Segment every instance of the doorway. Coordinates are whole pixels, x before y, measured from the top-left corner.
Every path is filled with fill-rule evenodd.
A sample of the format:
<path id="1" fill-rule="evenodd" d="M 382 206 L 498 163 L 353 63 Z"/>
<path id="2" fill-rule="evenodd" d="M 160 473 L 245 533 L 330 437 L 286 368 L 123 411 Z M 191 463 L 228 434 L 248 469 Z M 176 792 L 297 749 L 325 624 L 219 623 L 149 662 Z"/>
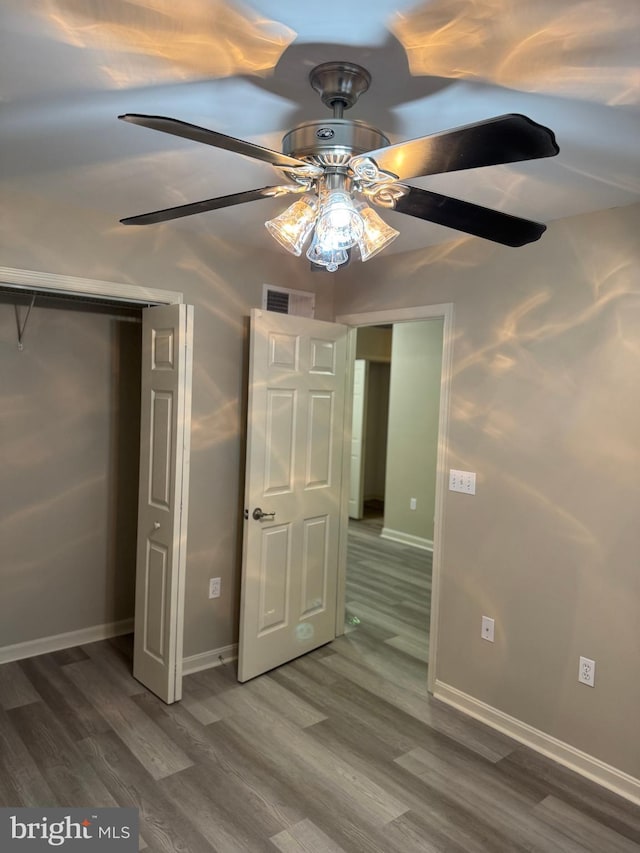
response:
<path id="1" fill-rule="evenodd" d="M 431 693 L 435 680 L 435 672 L 442 544 L 441 537 L 446 479 L 448 416 L 452 353 L 453 307 L 450 303 L 437 305 L 340 316 L 336 320 L 354 327 L 351 334 L 351 356 L 356 360 L 357 330 L 364 327 L 438 320 L 441 325 L 441 360 L 439 374 L 440 399 L 437 414 L 435 465 L 432 475 L 433 502 L 432 507 L 432 536 L 425 535 L 423 530 L 398 524 L 397 515 L 385 510 L 382 529 L 389 535 L 384 537 L 379 535 L 382 531 L 373 531 L 376 537 L 372 553 L 364 557 L 371 561 L 384 563 L 383 550 L 388 549 L 387 562 L 397 560 L 406 566 L 412 581 L 422 584 L 422 593 L 411 599 L 410 589 L 404 587 L 403 592 L 409 595 L 418 624 L 427 622 L 430 626 L 427 659 L 426 685 Z M 342 554 L 342 577 L 339 586 L 338 609 L 339 619 L 344 619 L 347 599 L 349 531 L 348 518 L 349 499 L 344 497 L 345 518 Z M 381 638 L 401 644 L 418 658 L 424 657 L 424 645 L 416 644 L 417 636 L 411 636 L 395 641 L 393 635 Z M 421 499 L 416 495 L 406 494 L 399 508 L 400 513 L 416 513 Z M 432 557 L 431 579 L 425 576 L 424 561 L 429 559 L 431 546 L 433 550 Z M 375 592 L 384 600 L 386 580 L 377 579 L 378 588 Z M 349 482 L 351 459 L 347 453 L 345 481 Z M 382 618 L 383 628 L 394 630 L 398 625 Z M 411 510 L 412 498 L 416 498 L 416 510 Z M 385 485 L 385 500 L 389 498 Z M 428 585 L 432 595 L 429 600 Z M 347 630 L 357 626 L 347 626 Z"/>
<path id="2" fill-rule="evenodd" d="M 0 286 L 3 418 L 1 520 L 3 599 L 0 608 L 0 655 L 26 658 L 60 643 L 90 642 L 102 635 L 132 630 L 135 568 L 140 401 L 141 308 L 102 300 L 88 301 L 51 294 L 26 295 Z"/>
<path id="3" fill-rule="evenodd" d="M 428 656 L 435 493 L 442 350 L 442 317 L 382 326 L 367 326 L 356 329 L 352 430 L 351 489 L 346 581 L 346 631 L 352 644 L 376 648 L 382 663 L 414 670 L 417 680 L 425 684 Z"/>

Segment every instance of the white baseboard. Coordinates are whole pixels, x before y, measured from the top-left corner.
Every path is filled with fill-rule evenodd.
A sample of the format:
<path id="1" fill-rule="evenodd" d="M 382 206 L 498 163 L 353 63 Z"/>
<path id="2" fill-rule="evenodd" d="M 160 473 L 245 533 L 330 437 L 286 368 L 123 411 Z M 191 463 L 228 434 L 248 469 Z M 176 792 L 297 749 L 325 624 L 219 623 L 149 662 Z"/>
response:
<path id="1" fill-rule="evenodd" d="M 11 662 L 103 640 L 134 632 L 134 618 L 128 619 L 28 641 L 0 648 L 0 664 Z M 183 658 L 183 675 L 185 675 L 221 665 L 237 658 L 237 643 L 227 646 Z"/>
<path id="2" fill-rule="evenodd" d="M 123 620 L 56 635 L 41 638 L 7 646 L 0 648 L 0 664 L 32 657 L 57 651 L 130 633 L 134 630 L 134 620 L 131 618 Z"/>
<path id="3" fill-rule="evenodd" d="M 387 527 L 383 527 L 380 537 L 382 538 L 408 545 L 424 550 L 433 552 L 433 540 L 415 536 L 410 534 Z"/>
<path id="4" fill-rule="evenodd" d="M 537 729 L 440 681 L 436 680 L 433 694 L 435 698 L 452 706 L 553 760 L 584 776 L 636 804 L 640 805 L 640 780 L 613 767 L 588 754 Z"/>
<path id="5" fill-rule="evenodd" d="M 219 666 L 237 658 L 237 644 L 233 644 L 227 646 L 183 658 L 183 675 L 187 675 L 211 668 Z"/>

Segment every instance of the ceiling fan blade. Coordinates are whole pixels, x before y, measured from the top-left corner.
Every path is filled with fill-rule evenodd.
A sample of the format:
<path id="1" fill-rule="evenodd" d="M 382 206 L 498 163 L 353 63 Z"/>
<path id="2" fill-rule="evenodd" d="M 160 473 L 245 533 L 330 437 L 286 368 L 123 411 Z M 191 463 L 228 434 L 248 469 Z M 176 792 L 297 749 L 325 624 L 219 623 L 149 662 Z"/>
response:
<path id="1" fill-rule="evenodd" d="M 394 210 L 504 245 L 514 247 L 518 247 L 538 240 L 546 229 L 545 225 L 471 203 L 415 187 L 400 185 L 407 193 L 395 201 Z"/>
<path id="2" fill-rule="evenodd" d="M 395 175 L 402 180 L 415 177 L 553 156 L 560 152 L 553 131 L 520 114 L 508 114 L 480 122 L 370 151 L 363 155 L 374 160 L 379 168 Z"/>
<path id="3" fill-rule="evenodd" d="M 270 149 L 211 130 L 168 117 L 137 114 L 125 114 L 117 117 L 122 120 L 145 127 L 244 155 L 270 164 L 275 167 L 293 171 L 303 168 L 308 171 L 310 167 L 308 163 Z"/>
<path id="4" fill-rule="evenodd" d="M 286 188 L 281 187 L 269 186 L 262 188 L 228 195 L 151 212 L 130 217 L 120 220 L 121 224 L 130 225 L 139 225 L 154 224 L 231 206 L 264 198 L 271 198 L 287 194 Z M 297 193 L 298 187 L 292 186 L 292 191 Z"/>

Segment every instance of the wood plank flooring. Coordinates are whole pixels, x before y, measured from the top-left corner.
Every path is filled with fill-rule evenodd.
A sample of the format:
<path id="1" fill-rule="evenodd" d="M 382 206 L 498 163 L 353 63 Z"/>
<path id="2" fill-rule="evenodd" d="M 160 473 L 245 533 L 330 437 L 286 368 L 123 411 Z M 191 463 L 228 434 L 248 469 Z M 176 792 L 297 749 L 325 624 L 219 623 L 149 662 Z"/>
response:
<path id="1" fill-rule="evenodd" d="M 371 640 L 375 651 L 385 650 L 385 646 L 390 646 L 422 662 L 425 670 L 419 676 L 421 683 L 426 684 L 426 667 L 428 653 L 431 595 L 432 553 L 380 538 L 382 527 L 382 515 L 374 502 L 369 508 L 365 503 L 365 515 L 362 521 L 350 521 L 346 594 L 346 615 L 347 631 L 352 632 L 356 628 L 365 635 L 363 641 Z M 379 650 L 380 643 L 386 644 Z"/>
<path id="2" fill-rule="evenodd" d="M 640 810 L 626 801 L 432 699 L 426 693 L 425 643 L 430 589 L 427 554 L 358 533 L 353 540 L 347 611 L 361 620 L 337 641 L 241 686 L 232 663 L 185 677 L 183 702 L 167 707 L 131 677 L 131 637 L 120 638 L 0 666 L 0 806 L 132 806 L 140 809 L 141 847 L 153 853 L 253 853 L 537 853 L 640 853 Z"/>

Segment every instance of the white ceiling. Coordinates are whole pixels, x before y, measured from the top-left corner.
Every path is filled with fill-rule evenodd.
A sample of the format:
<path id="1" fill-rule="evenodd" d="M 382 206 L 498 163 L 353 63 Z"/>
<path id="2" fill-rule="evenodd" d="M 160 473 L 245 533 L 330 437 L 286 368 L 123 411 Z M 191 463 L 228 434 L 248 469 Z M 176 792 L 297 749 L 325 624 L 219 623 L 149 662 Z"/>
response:
<path id="1" fill-rule="evenodd" d="M 61 205 L 101 211 L 118 218 L 280 182 L 269 166 L 232 153 L 117 121 L 116 115 L 127 112 L 166 115 L 279 149 L 282 135 L 296 123 L 331 115 L 307 82 L 310 69 L 321 61 L 346 60 L 364 65 L 373 76 L 371 88 L 345 117 L 368 121 L 398 142 L 510 112 L 522 113 L 554 130 L 561 153 L 555 158 L 433 176 L 410 183 L 540 222 L 639 201 L 640 2 L 631 0 L 431 0 L 426 2 L 325 0 L 317 5 L 291 0 L 57 0 L 3 0 L 0 9 L 0 188 L 53 199 Z M 290 202 L 269 199 L 144 228 L 204 230 L 252 245 L 274 247 L 262 224 Z M 402 234 L 390 250 L 403 251 L 458 238 L 460 233 L 391 212 L 384 215 Z"/>

